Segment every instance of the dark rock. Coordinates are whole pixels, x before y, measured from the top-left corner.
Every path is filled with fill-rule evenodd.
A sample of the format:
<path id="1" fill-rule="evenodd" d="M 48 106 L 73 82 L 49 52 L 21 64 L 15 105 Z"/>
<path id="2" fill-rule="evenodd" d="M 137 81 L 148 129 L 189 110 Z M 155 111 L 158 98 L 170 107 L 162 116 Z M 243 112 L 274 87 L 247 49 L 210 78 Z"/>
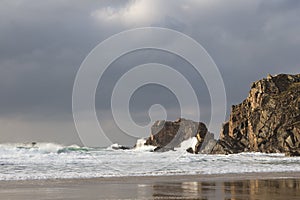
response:
<path id="1" fill-rule="evenodd" d="M 221 131 L 220 138 L 213 149 L 211 153 L 228 153 L 251 152 L 279 153 L 286 153 L 286 155 L 294 156 L 298 156 L 300 151 L 300 75 L 291 75 L 281 74 L 273 77 L 270 75 L 265 79 L 253 83 L 249 94 L 248 98 L 238 105 L 232 106 L 232 108 L 229 121 L 223 125 L 223 130 Z"/>
<path id="2" fill-rule="evenodd" d="M 284 155 L 292 157 L 299 156 L 300 156 L 300 152 L 298 151 L 292 151 L 288 152 Z"/>
<path id="3" fill-rule="evenodd" d="M 218 142 L 214 139 L 208 139 L 207 142 L 203 143 L 202 146 L 202 148 L 197 152 L 204 154 L 210 154 L 216 145 L 217 143 Z"/>
<path id="4" fill-rule="evenodd" d="M 156 147 L 154 150 L 154 152 L 163 152 L 170 151 L 174 151 L 174 147 Z"/>
<path id="5" fill-rule="evenodd" d="M 200 122 L 195 122 L 191 120 L 188 120 L 181 118 L 173 122 L 169 121 L 156 121 L 152 127 L 150 137 L 146 141 L 145 145 L 157 146 L 157 151 L 171 150 L 175 148 L 180 146 L 183 141 L 196 136 L 198 140 L 197 149 L 200 150 L 205 137 L 208 131 L 205 124 Z"/>
<path id="6" fill-rule="evenodd" d="M 205 153 L 207 154 L 211 152 L 217 141 L 214 138 L 214 134 L 209 132 L 208 131 L 204 138 L 204 140 L 200 141 L 198 139 L 198 142 L 195 148 L 195 152 L 193 153 Z"/>
<path id="7" fill-rule="evenodd" d="M 190 147 L 186 150 L 188 153 L 192 153 L 193 155 L 194 151 L 192 147 Z"/>
<path id="8" fill-rule="evenodd" d="M 116 146 L 112 146 L 112 149 L 117 150 L 128 150 L 132 148 L 130 147 L 120 145 Z"/>

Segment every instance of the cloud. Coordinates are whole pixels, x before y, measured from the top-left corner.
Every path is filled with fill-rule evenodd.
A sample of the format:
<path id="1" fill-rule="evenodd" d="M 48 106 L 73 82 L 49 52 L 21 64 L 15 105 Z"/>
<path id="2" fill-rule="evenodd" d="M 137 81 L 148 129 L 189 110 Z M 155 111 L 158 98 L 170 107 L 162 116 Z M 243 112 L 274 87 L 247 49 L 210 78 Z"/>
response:
<path id="1" fill-rule="evenodd" d="M 161 17 L 163 17 L 163 13 L 160 12 L 160 1 L 155 0 L 151 1 L 147 0 L 134 0 L 136 1 L 131 1 L 127 3 L 124 7 L 118 8 L 111 6 L 106 7 L 96 10 L 91 13 L 91 16 L 101 21 L 103 21 L 109 23 L 115 23 L 119 22 L 123 23 L 127 26 L 132 26 L 149 25 L 160 20 Z"/>
<path id="2" fill-rule="evenodd" d="M 146 26 L 158 26 L 178 30 L 190 36 L 203 45 L 213 58 L 222 73 L 228 98 L 228 106 L 241 102 L 247 95 L 251 82 L 263 77 L 267 74 L 290 73 L 299 73 L 300 31 L 299 25 L 300 1 L 290 1 L 276 0 L 272 1 L 258 0 L 249 1 L 229 0 L 203 0 L 199 1 L 191 0 L 178 1 L 170 0 L 161 1 L 157 0 L 148 0 L 112 1 L 108 0 L 94 1 L 80 1 L 72 0 L 57 1 L 22 0 L 14 1 L 5 0 L 0 2 L 0 119 L 1 138 L 24 140 L 31 137 L 53 140 L 50 132 L 54 131 L 52 127 L 66 127 L 62 130 L 68 135 L 77 134 L 71 126 L 72 118 L 72 89 L 77 70 L 85 57 L 100 42 L 112 35 L 131 28 Z M 209 107 L 210 103 L 206 88 L 202 80 L 189 70 L 189 65 L 180 59 L 163 52 L 152 52 L 147 51 L 133 53 L 125 58 L 121 58 L 111 66 L 104 81 L 105 87 L 99 90 L 98 97 L 104 94 L 104 100 L 97 99 L 97 110 L 106 113 L 111 108 L 108 99 L 114 84 L 120 75 L 131 67 L 140 64 L 156 61 L 160 63 L 170 65 L 186 75 L 191 83 L 196 89 L 203 108 Z M 158 94 L 157 90 L 146 90 L 137 92 L 132 111 L 133 118 L 140 120 L 142 115 L 147 120 L 147 110 L 152 102 L 153 94 Z M 176 116 L 176 102 L 170 101 L 165 95 L 156 95 L 160 102 L 166 105 L 172 116 Z M 62 142 L 68 142 L 67 137 L 59 137 Z M 209 109 L 204 109 L 206 117 L 209 117 Z M 23 133 L 18 132 L 24 127 L 22 123 L 26 123 Z M 40 128 L 35 130 L 36 125 L 40 123 Z M 4 124 L 15 124 L 10 126 Z M 111 129 L 112 125 L 106 129 Z"/>

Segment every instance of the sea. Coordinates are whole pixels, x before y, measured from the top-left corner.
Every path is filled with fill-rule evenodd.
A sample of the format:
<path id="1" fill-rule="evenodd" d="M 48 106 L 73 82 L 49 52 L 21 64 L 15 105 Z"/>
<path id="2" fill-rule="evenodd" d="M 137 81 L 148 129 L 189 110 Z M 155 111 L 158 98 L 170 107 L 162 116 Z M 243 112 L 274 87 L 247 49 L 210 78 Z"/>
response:
<path id="1" fill-rule="evenodd" d="M 233 173 L 240 174 L 251 172 L 300 172 L 300 157 L 287 157 L 283 154 L 245 153 L 225 155 L 190 154 L 185 151 L 191 141 L 184 141 L 181 146 L 173 151 L 163 152 L 153 152 L 155 147 L 151 146 L 137 145 L 135 149 L 123 150 L 118 149 L 119 145 L 115 144 L 106 148 L 98 148 L 82 147 L 75 145 L 68 146 L 52 143 L 38 143 L 34 144 L 28 143 L 14 143 L 0 144 L 0 180 L 24 180 L 47 179 L 64 179 L 85 178 L 108 177 L 147 176 L 174 175 L 229 174 Z"/>

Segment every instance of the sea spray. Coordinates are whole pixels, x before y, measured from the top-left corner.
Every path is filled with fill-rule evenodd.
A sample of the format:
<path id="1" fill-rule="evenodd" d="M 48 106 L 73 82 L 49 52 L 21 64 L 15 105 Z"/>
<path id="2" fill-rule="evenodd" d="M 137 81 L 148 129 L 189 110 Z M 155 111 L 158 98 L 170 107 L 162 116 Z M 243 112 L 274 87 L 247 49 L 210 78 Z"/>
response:
<path id="1" fill-rule="evenodd" d="M 45 179 L 68 178 L 117 177 L 124 176 L 145 176 L 168 175 L 211 174 L 243 173 L 252 172 L 289 172 L 300 173 L 300 157 L 286 157 L 282 154 L 246 153 L 227 155 L 221 155 L 191 154 L 184 152 L 186 146 L 182 145 L 178 150 L 159 153 L 146 151 L 144 145 L 138 146 L 137 148 L 124 151 L 101 148 L 91 148 L 75 146 L 67 146 L 50 143 L 37 143 L 35 147 L 31 147 L 29 142 L 28 144 L 0 144 L 0 180 L 20 180 Z M 70 149 L 67 151 L 58 153 L 63 149 Z"/>

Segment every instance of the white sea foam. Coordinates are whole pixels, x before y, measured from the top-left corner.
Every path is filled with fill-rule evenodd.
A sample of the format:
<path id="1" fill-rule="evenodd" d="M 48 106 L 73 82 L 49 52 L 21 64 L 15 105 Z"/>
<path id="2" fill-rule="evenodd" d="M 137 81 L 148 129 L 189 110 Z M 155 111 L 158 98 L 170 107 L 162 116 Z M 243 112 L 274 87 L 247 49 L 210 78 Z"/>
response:
<path id="1" fill-rule="evenodd" d="M 139 139 L 138 139 L 136 143 L 135 148 L 140 148 L 146 146 L 144 145 L 146 142 L 147 141 L 143 138 Z"/>
<path id="2" fill-rule="evenodd" d="M 74 151 L 81 150 L 85 150 L 89 149 L 85 147 L 81 147 L 77 145 L 64 146 L 59 144 L 53 143 L 37 143 L 33 142 L 35 143 L 12 143 L 0 144 L 0 152 L 3 151 L 19 152 L 30 153 L 35 153 L 33 152 L 40 153 L 61 153 Z"/>
<path id="3" fill-rule="evenodd" d="M 138 139 L 135 146 L 134 150 L 137 151 L 144 151 L 148 152 L 151 151 L 155 151 L 153 150 L 157 147 L 149 145 L 145 145 L 146 141 L 144 138 L 140 138 L 142 139 Z"/>
<path id="4" fill-rule="evenodd" d="M 195 147 L 197 143 L 197 138 L 195 137 L 191 137 L 193 138 L 190 138 L 182 142 L 181 141 L 180 147 L 176 148 L 174 148 L 178 151 L 183 151 L 185 152 L 188 148 L 192 148 L 193 150 L 194 151 L 195 151 Z"/>
<path id="5" fill-rule="evenodd" d="M 4 144 L 0 145 L 0 180 L 42 179 L 63 178 L 79 178 L 102 177 L 125 176 L 135 176 L 189 174 L 215 174 L 234 173 L 257 172 L 300 172 L 300 157 L 286 157 L 282 154 L 245 153 L 229 155 L 205 155 L 201 154 L 195 155 L 183 151 L 187 146 L 182 145 L 182 147 L 173 151 L 161 153 L 157 153 L 146 151 L 147 146 L 141 145 L 135 149 L 123 151 L 119 150 L 80 147 L 75 145 L 71 146 L 66 146 L 49 143 L 39 143 L 33 146 L 30 144 Z"/>
<path id="6" fill-rule="evenodd" d="M 110 146 L 106 148 L 109 150 L 114 149 L 118 149 L 122 147 L 122 146 L 117 143 L 115 143 Z"/>

